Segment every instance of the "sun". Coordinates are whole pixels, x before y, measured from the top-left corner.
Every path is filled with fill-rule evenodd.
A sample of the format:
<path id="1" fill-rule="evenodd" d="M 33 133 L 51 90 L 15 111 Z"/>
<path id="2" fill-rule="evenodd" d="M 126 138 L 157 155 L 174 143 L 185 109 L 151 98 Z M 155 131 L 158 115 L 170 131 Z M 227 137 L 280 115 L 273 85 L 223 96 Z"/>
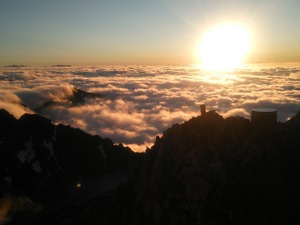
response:
<path id="1" fill-rule="evenodd" d="M 198 51 L 198 55 L 202 65 L 205 69 L 216 70 L 231 70 L 241 65 L 244 59 L 250 48 L 250 36 L 247 30 L 243 26 L 231 24 L 225 24 L 218 26 L 211 30 L 205 35 L 200 44 Z"/>

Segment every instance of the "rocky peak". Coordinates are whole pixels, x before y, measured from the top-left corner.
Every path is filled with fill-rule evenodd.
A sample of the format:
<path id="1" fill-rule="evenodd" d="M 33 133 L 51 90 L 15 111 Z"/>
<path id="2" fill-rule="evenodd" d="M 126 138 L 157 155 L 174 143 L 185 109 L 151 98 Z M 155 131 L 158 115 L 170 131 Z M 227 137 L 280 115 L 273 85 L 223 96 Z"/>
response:
<path id="1" fill-rule="evenodd" d="M 36 114 L 23 114 L 17 121 L 15 127 L 15 131 L 16 129 L 21 136 L 21 134 L 28 137 L 33 137 L 35 141 L 36 140 L 42 141 L 46 139 L 47 140 L 51 139 L 53 136 L 55 127 L 50 120 L 46 118 Z"/>
<path id="2" fill-rule="evenodd" d="M 0 110 L 0 139 L 1 141 L 1 137 L 6 134 L 9 130 L 14 124 L 16 121 L 15 117 L 11 114 L 6 111 L 7 110 L 1 109 Z"/>
<path id="3" fill-rule="evenodd" d="M 143 218 L 147 221 L 152 221 L 146 224 L 282 224 L 288 220 L 292 222 L 296 219 L 296 213 L 293 209 L 296 205 L 296 201 L 287 200 L 300 195 L 295 187 L 297 174 L 299 170 L 295 159 L 300 160 L 299 145 L 300 141 L 293 137 L 300 131 L 300 126 L 295 129 L 288 129 L 290 122 L 282 125 L 286 128 L 283 133 L 280 127 L 269 132 L 258 132 L 251 124 L 249 120 L 238 116 L 225 119 L 215 112 L 209 112 L 199 117 L 194 118 L 182 124 L 177 124 L 165 131 L 161 139 L 157 140 L 149 152 L 156 152 L 156 157 L 152 164 L 143 163 L 143 166 L 152 166 L 142 171 L 148 171 L 148 179 L 138 180 L 136 190 L 138 202 L 142 202 L 143 207 L 137 221 Z M 298 122 L 298 114 L 291 120 L 294 125 Z M 146 180 L 148 181 L 148 185 L 141 184 Z"/>
<path id="4" fill-rule="evenodd" d="M 73 94 L 69 99 L 72 103 L 72 104 L 76 105 L 84 103 L 87 99 L 99 98 L 103 98 L 103 95 L 97 93 L 93 93 L 82 90 L 81 89 L 73 88 Z"/>

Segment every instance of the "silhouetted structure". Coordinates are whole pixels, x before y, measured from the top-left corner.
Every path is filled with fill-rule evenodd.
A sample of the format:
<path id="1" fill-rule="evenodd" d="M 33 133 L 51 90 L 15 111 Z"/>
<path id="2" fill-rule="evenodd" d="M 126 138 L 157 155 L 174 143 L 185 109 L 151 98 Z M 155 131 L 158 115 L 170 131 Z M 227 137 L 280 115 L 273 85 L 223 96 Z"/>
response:
<path id="1" fill-rule="evenodd" d="M 271 129 L 276 127 L 277 121 L 277 110 L 272 108 L 255 108 L 251 110 L 251 122 L 253 125 L 255 127 L 259 129 Z"/>
<path id="2" fill-rule="evenodd" d="M 201 115 L 205 115 L 206 113 L 206 105 L 205 104 L 201 104 L 200 107 Z"/>

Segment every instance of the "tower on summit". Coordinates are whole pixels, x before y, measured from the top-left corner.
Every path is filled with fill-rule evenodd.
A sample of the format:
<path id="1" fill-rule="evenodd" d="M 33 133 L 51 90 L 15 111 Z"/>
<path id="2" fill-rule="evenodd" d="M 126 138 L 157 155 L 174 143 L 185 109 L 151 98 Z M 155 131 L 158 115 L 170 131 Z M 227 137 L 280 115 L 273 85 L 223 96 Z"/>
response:
<path id="1" fill-rule="evenodd" d="M 201 104 L 200 107 L 200 111 L 202 116 L 206 114 L 206 105 L 205 104 Z"/>

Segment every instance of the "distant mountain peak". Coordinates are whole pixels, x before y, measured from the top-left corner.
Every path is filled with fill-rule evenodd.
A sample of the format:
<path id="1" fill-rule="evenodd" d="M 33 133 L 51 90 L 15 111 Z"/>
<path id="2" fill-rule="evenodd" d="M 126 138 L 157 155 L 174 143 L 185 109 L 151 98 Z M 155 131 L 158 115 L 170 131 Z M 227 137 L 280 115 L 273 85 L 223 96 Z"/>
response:
<path id="1" fill-rule="evenodd" d="M 97 98 L 103 98 L 103 95 L 96 93 L 87 92 L 83 90 L 75 88 L 73 88 L 73 95 L 69 97 L 69 100 L 75 105 L 84 103 L 87 99 L 92 98 L 90 99 Z"/>

